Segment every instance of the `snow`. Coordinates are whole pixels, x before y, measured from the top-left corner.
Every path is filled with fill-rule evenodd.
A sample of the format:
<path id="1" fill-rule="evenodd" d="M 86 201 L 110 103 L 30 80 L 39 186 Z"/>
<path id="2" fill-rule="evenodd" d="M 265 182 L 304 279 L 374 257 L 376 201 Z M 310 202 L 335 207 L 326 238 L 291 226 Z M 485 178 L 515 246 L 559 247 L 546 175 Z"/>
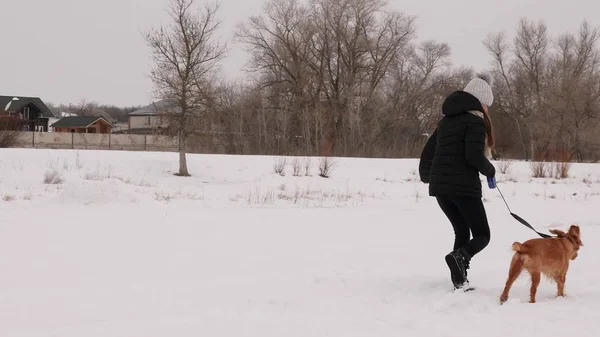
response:
<path id="1" fill-rule="evenodd" d="M 536 237 L 534 233 L 511 218 L 497 192 L 484 186 L 484 195 L 492 232 L 491 244 L 472 261 L 469 277 L 477 291 L 453 294 L 444 257 L 452 245 L 451 226 L 427 192 L 427 186 L 417 181 L 417 160 L 339 159 L 329 179 L 317 176 L 318 159 L 313 158 L 310 176 L 293 177 L 290 156 L 284 177 L 273 172 L 274 157 L 197 155 L 187 157 L 193 178 L 174 177 L 178 162 L 174 153 L 21 149 L 1 149 L 0 168 L 0 336 L 20 337 L 201 336 L 536 336 L 596 336 L 599 325 L 600 292 L 597 288 L 600 223 L 596 212 L 600 196 L 600 165 L 574 164 L 568 180 L 531 179 L 528 163 L 513 163 L 508 174 L 498 175 L 498 184 L 514 211 L 542 232 L 579 223 L 585 245 L 570 268 L 566 286 L 567 298 L 555 298 L 555 285 L 543 278 L 535 305 L 528 303 L 529 280 L 525 274 L 513 285 L 508 303 L 500 306 L 498 300 L 508 272 L 512 243 Z M 43 179 L 53 180 L 61 184 L 44 184 Z"/>

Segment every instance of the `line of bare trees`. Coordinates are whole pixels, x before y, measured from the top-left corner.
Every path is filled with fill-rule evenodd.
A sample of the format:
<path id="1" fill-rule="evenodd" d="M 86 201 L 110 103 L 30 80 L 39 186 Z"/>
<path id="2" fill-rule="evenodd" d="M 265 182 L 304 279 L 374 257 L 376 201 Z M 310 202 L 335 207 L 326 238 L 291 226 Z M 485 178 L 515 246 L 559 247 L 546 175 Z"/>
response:
<path id="1" fill-rule="evenodd" d="M 536 23 L 523 19 L 520 23 L 513 41 L 509 42 L 503 33 L 492 35 L 484 42 L 493 57 L 496 80 L 495 94 L 498 99 L 494 111 L 498 121 L 502 126 L 501 146 L 499 150 L 513 157 L 537 160 L 574 159 L 580 161 L 598 161 L 600 157 L 600 132 L 598 134 L 600 105 L 600 56 L 597 44 L 600 35 L 600 31 L 584 21 L 577 34 L 568 33 L 552 38 L 548 35 L 546 24 L 540 22 Z"/>
<path id="2" fill-rule="evenodd" d="M 262 13 L 239 23 L 234 39 L 245 46 L 251 57 L 246 69 L 252 81 L 246 84 L 225 83 L 218 75 L 219 62 L 228 50 L 216 37 L 218 4 L 206 4 L 199 12 L 195 12 L 196 0 L 173 0 L 170 9 L 172 24 L 146 36 L 156 62 L 152 75 L 159 97 L 175 100 L 181 108 L 164 113 L 173 123 L 172 134 L 183 137 L 182 156 L 186 153 L 185 140 L 193 141 L 194 133 L 212 133 L 229 153 L 380 157 L 415 157 L 439 120 L 441 103 L 450 92 L 461 89 L 473 74 L 473 69 L 455 67 L 450 63 L 451 51 L 446 43 L 435 41 L 416 42 L 415 18 L 390 9 L 385 0 L 268 0 Z M 492 113 L 498 140 L 497 156 L 536 159 L 568 154 L 571 160 L 600 160 L 600 136 L 596 132 L 600 102 L 600 66 L 597 42 L 600 31 L 583 22 L 579 33 L 550 37 L 544 23 L 534 23 L 523 19 L 512 42 L 502 33 L 491 35 L 484 43 L 492 56 L 496 101 Z"/>

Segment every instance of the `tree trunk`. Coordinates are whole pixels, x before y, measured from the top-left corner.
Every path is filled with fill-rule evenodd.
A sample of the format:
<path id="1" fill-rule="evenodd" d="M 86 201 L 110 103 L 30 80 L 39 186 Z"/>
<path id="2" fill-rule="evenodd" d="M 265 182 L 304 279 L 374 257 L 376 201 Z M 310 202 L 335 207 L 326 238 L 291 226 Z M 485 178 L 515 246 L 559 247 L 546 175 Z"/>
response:
<path id="1" fill-rule="evenodd" d="M 179 140 L 179 171 L 178 176 L 183 176 L 185 177 L 190 176 L 187 166 L 186 149 L 186 136 L 182 133 L 180 131 Z"/>
<path id="2" fill-rule="evenodd" d="M 525 161 L 528 161 L 529 159 L 527 148 L 523 133 L 520 122 L 519 121 L 517 116 L 515 119 L 517 126 L 521 143 L 522 145 L 523 150 L 523 154 Z"/>
<path id="3" fill-rule="evenodd" d="M 336 138 L 336 134 L 335 125 L 332 117 L 327 116 L 324 128 L 324 132 L 321 152 L 321 156 L 328 157 L 334 155 Z"/>

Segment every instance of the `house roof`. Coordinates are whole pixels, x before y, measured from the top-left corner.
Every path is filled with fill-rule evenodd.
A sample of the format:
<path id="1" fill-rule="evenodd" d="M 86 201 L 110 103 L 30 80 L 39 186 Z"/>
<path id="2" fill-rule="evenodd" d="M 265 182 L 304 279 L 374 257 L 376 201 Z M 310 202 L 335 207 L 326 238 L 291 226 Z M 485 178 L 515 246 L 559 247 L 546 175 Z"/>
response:
<path id="1" fill-rule="evenodd" d="M 174 108 L 175 104 L 172 100 L 160 100 L 162 101 L 155 102 L 142 108 L 137 110 L 130 113 L 129 116 L 153 116 L 158 115 L 161 110 L 166 110 Z"/>
<path id="2" fill-rule="evenodd" d="M 93 108 L 89 114 L 89 115 L 94 116 L 98 116 L 102 117 L 107 121 L 112 124 L 116 123 L 118 121 L 113 117 L 110 114 L 104 110 L 95 108 Z"/>
<path id="3" fill-rule="evenodd" d="M 111 124 L 102 117 L 85 116 L 77 117 L 64 117 L 55 123 L 50 126 L 55 127 L 88 127 L 93 124 L 97 121 L 102 120 L 107 123 Z"/>
<path id="4" fill-rule="evenodd" d="M 10 96 L 0 96 L 0 112 L 17 111 L 29 104 L 33 104 L 42 111 L 42 117 L 48 118 L 55 117 L 54 113 L 48 108 L 40 98 L 36 97 Z"/>

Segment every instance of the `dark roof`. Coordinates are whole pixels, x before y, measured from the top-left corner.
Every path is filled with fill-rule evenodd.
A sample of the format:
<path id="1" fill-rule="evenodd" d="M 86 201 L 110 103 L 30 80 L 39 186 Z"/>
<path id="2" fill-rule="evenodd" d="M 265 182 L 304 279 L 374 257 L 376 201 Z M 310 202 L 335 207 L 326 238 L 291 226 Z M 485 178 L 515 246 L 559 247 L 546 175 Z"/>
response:
<path id="1" fill-rule="evenodd" d="M 18 111 L 22 108 L 29 104 L 33 104 L 42 111 L 42 117 L 48 118 L 55 117 L 54 113 L 48 108 L 40 98 L 36 97 L 9 96 L 0 96 L 0 112 L 13 111 Z"/>
<path id="2" fill-rule="evenodd" d="M 161 101 L 155 102 L 149 105 L 137 110 L 130 113 L 129 116 L 151 116 L 158 115 L 160 110 L 167 110 L 170 108 L 174 108 L 175 104 L 172 100 L 162 100 Z"/>
<path id="3" fill-rule="evenodd" d="M 77 117 L 64 117 L 59 120 L 55 123 L 50 126 L 53 127 L 87 127 L 99 120 L 103 120 L 107 123 L 111 124 L 102 117 L 85 116 Z"/>
<path id="4" fill-rule="evenodd" d="M 94 116 L 98 116 L 102 117 L 106 120 L 112 124 L 116 123 L 117 121 L 117 119 L 116 119 L 109 114 L 109 113 L 104 110 L 95 108 L 93 108 L 89 114 L 89 115 Z"/>

